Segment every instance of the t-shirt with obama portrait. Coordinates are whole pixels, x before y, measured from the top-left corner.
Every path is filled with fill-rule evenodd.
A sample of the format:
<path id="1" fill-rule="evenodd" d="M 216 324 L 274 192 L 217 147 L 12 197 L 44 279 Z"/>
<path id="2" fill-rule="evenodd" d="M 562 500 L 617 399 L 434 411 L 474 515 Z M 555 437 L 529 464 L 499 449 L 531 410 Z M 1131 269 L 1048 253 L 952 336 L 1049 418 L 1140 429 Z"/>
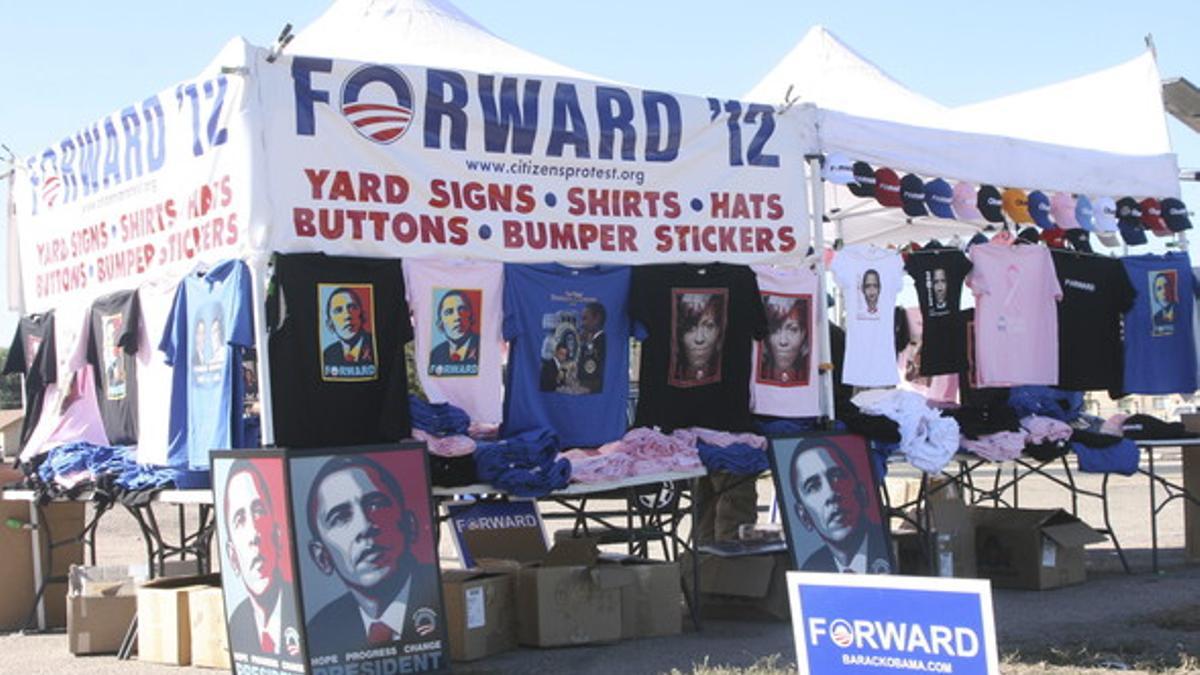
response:
<path id="1" fill-rule="evenodd" d="M 673 264 L 638 267 L 633 271 L 633 287 L 630 295 L 631 315 L 640 326 L 639 337 L 643 337 L 637 409 L 634 426 L 657 426 L 666 431 L 681 427 L 698 426 L 727 431 L 747 431 L 751 429 L 750 394 L 753 340 L 766 337 L 766 318 L 755 274 L 749 267 L 715 263 L 706 265 Z"/>
<path id="2" fill-rule="evenodd" d="M 364 259 L 306 253 L 275 256 L 275 283 L 268 297 L 268 321 L 276 442 L 286 447 L 311 447 L 364 444 L 406 438 L 411 430 L 403 349 L 412 334 L 400 260 Z"/>

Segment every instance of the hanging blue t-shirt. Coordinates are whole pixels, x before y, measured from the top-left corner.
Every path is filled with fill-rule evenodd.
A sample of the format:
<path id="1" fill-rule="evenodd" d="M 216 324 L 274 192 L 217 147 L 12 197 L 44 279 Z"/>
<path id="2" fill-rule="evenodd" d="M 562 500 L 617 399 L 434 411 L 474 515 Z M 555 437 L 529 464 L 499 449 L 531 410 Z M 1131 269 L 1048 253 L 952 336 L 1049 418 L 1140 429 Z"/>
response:
<path id="1" fill-rule="evenodd" d="M 246 264 L 239 260 L 230 260 L 219 264 L 206 272 L 190 272 L 180 284 L 160 346 L 173 370 L 173 385 L 168 454 L 170 464 L 194 470 L 208 469 L 210 449 L 244 447 L 242 413 L 244 386 L 241 363 L 244 349 L 253 346 L 253 329 L 250 274 Z"/>
<path id="2" fill-rule="evenodd" d="M 630 268 L 621 266 L 570 268 L 559 264 L 523 265 L 505 265 L 503 335 L 511 343 L 504 408 L 503 434 L 507 436 L 541 427 L 555 431 L 564 447 L 594 447 L 622 437 L 627 427 L 628 393 L 628 343 L 631 325 L 628 315 Z"/>
<path id="3" fill-rule="evenodd" d="M 1161 255 L 1152 254 L 1124 257 L 1123 262 L 1130 281 L 1136 292 L 1134 306 L 1124 317 L 1125 358 L 1124 393 L 1148 394 L 1193 393 L 1197 388 L 1197 370 L 1192 318 L 1195 283 L 1188 254 L 1175 252 Z"/>

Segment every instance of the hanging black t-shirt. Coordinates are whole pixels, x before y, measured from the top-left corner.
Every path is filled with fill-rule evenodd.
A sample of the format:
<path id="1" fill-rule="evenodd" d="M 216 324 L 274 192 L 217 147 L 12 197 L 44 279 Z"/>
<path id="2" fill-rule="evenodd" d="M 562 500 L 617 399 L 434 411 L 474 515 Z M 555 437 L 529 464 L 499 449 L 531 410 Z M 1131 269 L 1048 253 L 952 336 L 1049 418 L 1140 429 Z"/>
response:
<path id="1" fill-rule="evenodd" d="M 273 411 L 276 445 L 292 447 L 315 447 L 370 444 L 406 438 L 411 430 L 403 347 L 412 337 L 400 260 L 335 257 L 317 254 L 276 255 L 274 284 L 268 296 L 269 338 Z"/>
<path id="2" fill-rule="evenodd" d="M 1120 259 L 1062 250 L 1052 250 L 1052 257 L 1063 296 L 1058 304 L 1059 356 L 1059 388 L 1075 390 L 1104 390 L 1119 391 L 1123 388 L 1124 352 L 1121 335 L 1121 318 L 1133 305 L 1135 293 Z"/>
<path id="3" fill-rule="evenodd" d="M 920 351 L 920 375 L 929 376 L 962 372 L 966 364 L 965 344 L 963 340 L 963 319 L 960 307 L 963 283 L 973 265 L 963 252 L 955 248 L 938 248 L 934 247 L 911 253 L 906 261 L 905 269 L 915 282 L 923 326 Z"/>
<path id="4" fill-rule="evenodd" d="M 88 325 L 88 363 L 92 365 L 95 378 L 97 396 L 102 422 L 111 445 L 136 445 L 138 436 L 136 357 L 140 320 L 140 308 L 137 291 L 123 291 L 108 295 L 94 301 L 90 309 Z"/>
<path id="5" fill-rule="evenodd" d="M 679 264 L 646 266 L 634 268 L 630 297 L 630 315 L 647 331 L 642 348 L 635 426 L 660 426 L 664 431 L 693 426 L 736 432 L 751 430 L 750 389 L 752 341 L 766 336 L 766 318 L 754 273 L 747 267 L 716 263 L 704 266 Z"/>
<path id="6" fill-rule="evenodd" d="M 3 367 L 3 374 L 21 374 L 25 376 L 24 384 L 26 406 L 19 443 L 24 446 L 40 418 L 46 387 L 56 381 L 56 354 L 54 334 L 54 315 L 53 311 L 45 313 L 29 315 L 21 318 Z"/>

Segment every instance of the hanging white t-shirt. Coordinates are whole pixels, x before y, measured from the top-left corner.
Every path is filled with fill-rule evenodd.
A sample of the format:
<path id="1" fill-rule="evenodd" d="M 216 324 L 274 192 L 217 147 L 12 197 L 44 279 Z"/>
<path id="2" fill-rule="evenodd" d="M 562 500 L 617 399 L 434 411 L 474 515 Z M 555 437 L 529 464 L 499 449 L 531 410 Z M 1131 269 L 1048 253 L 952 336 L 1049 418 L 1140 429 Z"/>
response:
<path id="1" fill-rule="evenodd" d="M 753 267 L 767 318 L 767 338 L 755 343 L 751 387 L 752 411 L 758 414 L 790 418 L 819 416 L 820 412 L 817 364 L 819 355 L 815 340 L 818 281 L 816 274 L 807 266 L 784 268 L 762 265 Z"/>
<path id="2" fill-rule="evenodd" d="M 168 466 L 169 432 L 174 370 L 166 363 L 164 354 L 158 348 L 172 308 L 178 282 L 164 279 L 143 284 L 138 290 L 141 313 L 136 373 L 138 392 L 138 438 L 137 459 L 140 464 Z"/>
<path id="3" fill-rule="evenodd" d="M 502 351 L 503 265 L 497 262 L 433 260 L 406 260 L 403 265 L 407 302 L 413 317 L 416 369 L 422 388 L 431 403 L 450 403 L 463 409 L 474 423 L 500 424 L 502 415 L 501 355 Z"/>
<path id="4" fill-rule="evenodd" d="M 899 380 L 896 365 L 894 326 L 895 303 L 903 282 L 903 263 L 898 253 L 872 245 L 849 245 L 838 252 L 831 266 L 835 279 L 842 290 L 846 317 L 846 352 L 843 379 L 843 384 L 868 387 L 895 386 Z"/>

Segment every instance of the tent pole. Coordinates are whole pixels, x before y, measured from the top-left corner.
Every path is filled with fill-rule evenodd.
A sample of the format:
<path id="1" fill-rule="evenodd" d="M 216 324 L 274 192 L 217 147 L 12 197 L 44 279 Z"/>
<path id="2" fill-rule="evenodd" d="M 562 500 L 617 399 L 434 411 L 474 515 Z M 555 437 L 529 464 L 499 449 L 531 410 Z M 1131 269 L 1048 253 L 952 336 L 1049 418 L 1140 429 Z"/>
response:
<path id="1" fill-rule="evenodd" d="M 830 420 L 834 419 L 833 378 L 832 366 L 827 370 L 822 366 L 832 363 L 829 335 L 826 274 L 824 258 L 824 219 L 825 213 L 824 186 L 822 177 L 820 156 L 808 156 L 809 185 L 812 198 L 811 205 L 812 241 L 816 258 L 817 290 L 817 297 L 814 302 L 817 321 L 817 331 L 816 342 L 818 346 L 819 360 L 818 379 L 821 387 L 819 397 L 822 416 Z"/>
<path id="2" fill-rule="evenodd" d="M 275 443 L 272 393 L 265 296 L 268 280 L 267 270 L 269 261 L 269 254 L 257 252 L 252 255 L 250 262 L 255 329 L 255 342 L 257 358 L 258 389 L 260 408 L 261 443 L 263 447 L 273 447 Z"/>

